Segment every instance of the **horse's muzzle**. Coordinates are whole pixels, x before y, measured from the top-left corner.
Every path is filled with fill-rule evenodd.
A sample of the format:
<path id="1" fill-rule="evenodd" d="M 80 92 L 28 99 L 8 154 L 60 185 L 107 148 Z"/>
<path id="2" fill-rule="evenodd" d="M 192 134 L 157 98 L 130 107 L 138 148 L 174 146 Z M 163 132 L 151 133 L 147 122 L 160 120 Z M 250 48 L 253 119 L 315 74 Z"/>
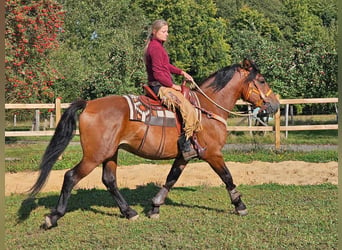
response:
<path id="1" fill-rule="evenodd" d="M 279 102 L 267 102 L 261 107 L 260 111 L 261 111 L 265 110 L 267 114 L 272 114 L 276 113 L 279 108 L 280 105 Z"/>

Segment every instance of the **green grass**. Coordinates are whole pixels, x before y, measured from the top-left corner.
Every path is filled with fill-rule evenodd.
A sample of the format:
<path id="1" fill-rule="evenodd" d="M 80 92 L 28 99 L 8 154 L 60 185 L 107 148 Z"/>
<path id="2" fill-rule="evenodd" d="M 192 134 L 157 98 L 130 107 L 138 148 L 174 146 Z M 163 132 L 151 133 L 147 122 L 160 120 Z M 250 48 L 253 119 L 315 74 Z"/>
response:
<path id="1" fill-rule="evenodd" d="M 319 130 L 315 131 L 289 131 L 287 139 L 284 132 L 281 133 L 281 145 L 298 144 L 307 144 L 312 145 L 323 144 L 338 145 L 338 130 Z M 264 134 L 264 132 L 254 132 L 252 137 L 249 132 L 230 132 L 227 138 L 227 143 L 246 143 L 258 145 L 267 144 L 275 144 L 275 140 L 274 133 L 268 132 Z"/>
<path id="2" fill-rule="evenodd" d="M 5 140 L 5 144 L 8 145 L 16 143 L 25 142 L 47 142 L 51 140 L 52 136 L 18 136 L 14 137 L 6 137 Z M 73 137 L 72 141 L 75 142 L 79 142 L 80 140 L 78 135 L 77 135 Z"/>
<path id="3" fill-rule="evenodd" d="M 248 151 L 230 150 L 232 151 L 224 151 L 224 157 L 225 161 L 244 162 L 260 161 L 271 162 L 277 162 L 291 160 L 296 160 L 310 162 L 321 162 L 338 161 L 338 155 L 337 151 L 313 151 L 309 152 L 281 151 L 275 151 L 268 149 L 260 149 L 256 148 Z M 38 170 L 40 161 L 47 145 L 45 144 L 13 144 L 5 146 L 5 155 L 8 160 L 5 161 L 5 171 L 10 172 L 33 171 Z M 62 160 L 57 161 L 53 168 L 54 170 L 63 169 L 69 169 L 78 163 L 82 157 L 82 150 L 80 145 L 69 145 L 63 155 Z M 120 149 L 119 158 L 119 165 L 133 165 L 142 163 L 149 164 L 171 164 L 173 160 L 167 160 L 157 161 L 145 159 L 139 157 L 121 150 Z M 195 162 L 200 160 L 194 160 Z"/>
<path id="4" fill-rule="evenodd" d="M 249 210 L 249 216 L 241 217 L 231 214 L 232 208 L 224 187 L 196 187 L 174 188 L 167 198 L 166 203 L 161 209 L 161 218 L 157 220 L 147 219 L 146 214 L 150 207 L 151 199 L 160 189 L 152 183 L 133 190 L 123 188 L 121 191 L 131 205 L 140 215 L 139 220 L 131 222 L 123 218 L 107 191 L 98 189 L 73 191 L 68 208 L 68 213 L 58 221 L 59 226 L 47 231 L 39 229 L 44 217 L 56 203 L 58 198 L 58 192 L 39 194 L 35 202 L 22 203 L 25 197 L 21 195 L 6 196 L 5 233 L 5 242 L 7 249 L 46 249 L 337 249 L 337 215 L 338 211 L 337 186 L 329 184 L 313 186 L 285 186 L 274 184 L 251 186 L 242 185 L 238 187 Z"/>

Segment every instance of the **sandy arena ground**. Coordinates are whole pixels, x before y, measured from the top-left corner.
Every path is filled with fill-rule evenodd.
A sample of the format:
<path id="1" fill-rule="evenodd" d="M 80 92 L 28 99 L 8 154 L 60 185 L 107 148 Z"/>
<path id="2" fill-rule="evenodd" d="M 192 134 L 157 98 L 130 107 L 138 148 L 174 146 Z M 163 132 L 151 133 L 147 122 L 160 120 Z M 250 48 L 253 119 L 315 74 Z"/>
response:
<path id="1" fill-rule="evenodd" d="M 299 161 L 287 161 L 276 163 L 272 163 L 255 161 L 251 163 L 226 162 L 226 163 L 232 174 L 236 185 L 245 184 L 253 185 L 267 183 L 306 185 L 312 185 L 324 183 L 338 184 L 338 162 L 318 163 L 311 163 Z M 155 165 L 141 164 L 133 166 L 120 166 L 117 171 L 118 185 L 121 188 L 127 187 L 133 189 L 139 186 L 154 183 L 158 185 L 164 184 L 167 175 L 170 169 L 171 165 Z M 223 185 L 220 179 L 207 163 L 201 162 L 188 164 L 175 186 L 179 187 L 186 186 L 197 186 L 201 185 L 214 186 Z M 34 184 L 39 172 L 23 172 L 19 173 L 5 173 L 5 195 L 9 195 L 15 193 L 25 193 Z M 97 167 L 93 172 L 79 182 L 76 188 L 88 189 L 97 188 L 105 189 L 101 181 L 102 167 Z M 64 174 L 66 170 L 53 170 L 50 175 L 46 184 L 41 192 L 56 191 L 60 191 L 62 185 Z"/>

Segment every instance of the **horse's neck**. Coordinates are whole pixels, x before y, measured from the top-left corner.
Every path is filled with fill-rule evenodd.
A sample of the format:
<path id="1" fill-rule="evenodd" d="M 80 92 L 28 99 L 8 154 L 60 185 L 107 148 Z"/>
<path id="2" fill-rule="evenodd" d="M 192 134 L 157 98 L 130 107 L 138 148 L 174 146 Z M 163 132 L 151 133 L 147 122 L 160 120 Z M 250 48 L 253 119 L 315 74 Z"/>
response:
<path id="1" fill-rule="evenodd" d="M 225 119 L 227 119 L 229 115 L 229 111 L 228 113 L 227 110 L 232 111 L 236 103 L 240 96 L 237 89 L 234 89 L 234 86 L 227 86 L 223 89 L 217 92 L 213 92 L 215 91 L 210 87 L 207 86 L 209 86 L 211 82 L 210 82 L 203 84 L 201 88 L 205 95 L 201 94 L 196 94 L 199 98 L 202 108 L 203 108 L 216 114 L 219 115 Z"/>

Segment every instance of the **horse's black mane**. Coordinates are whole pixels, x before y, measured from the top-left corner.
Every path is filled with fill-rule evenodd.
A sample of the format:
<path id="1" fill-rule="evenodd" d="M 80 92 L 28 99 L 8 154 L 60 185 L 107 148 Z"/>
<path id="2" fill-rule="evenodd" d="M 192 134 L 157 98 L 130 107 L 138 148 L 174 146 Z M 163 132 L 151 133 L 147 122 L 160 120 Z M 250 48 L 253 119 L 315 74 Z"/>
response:
<path id="1" fill-rule="evenodd" d="M 208 86 L 213 88 L 215 92 L 219 91 L 225 87 L 232 78 L 235 73 L 239 68 L 243 68 L 241 64 L 232 64 L 234 65 L 227 66 L 213 73 L 207 78 L 199 84 L 201 85 L 207 80 L 210 78 L 215 77 L 214 81 Z M 258 68 L 254 62 L 251 62 L 251 69 L 249 69 L 250 72 L 246 80 L 248 82 L 254 79 L 259 72 Z"/>

